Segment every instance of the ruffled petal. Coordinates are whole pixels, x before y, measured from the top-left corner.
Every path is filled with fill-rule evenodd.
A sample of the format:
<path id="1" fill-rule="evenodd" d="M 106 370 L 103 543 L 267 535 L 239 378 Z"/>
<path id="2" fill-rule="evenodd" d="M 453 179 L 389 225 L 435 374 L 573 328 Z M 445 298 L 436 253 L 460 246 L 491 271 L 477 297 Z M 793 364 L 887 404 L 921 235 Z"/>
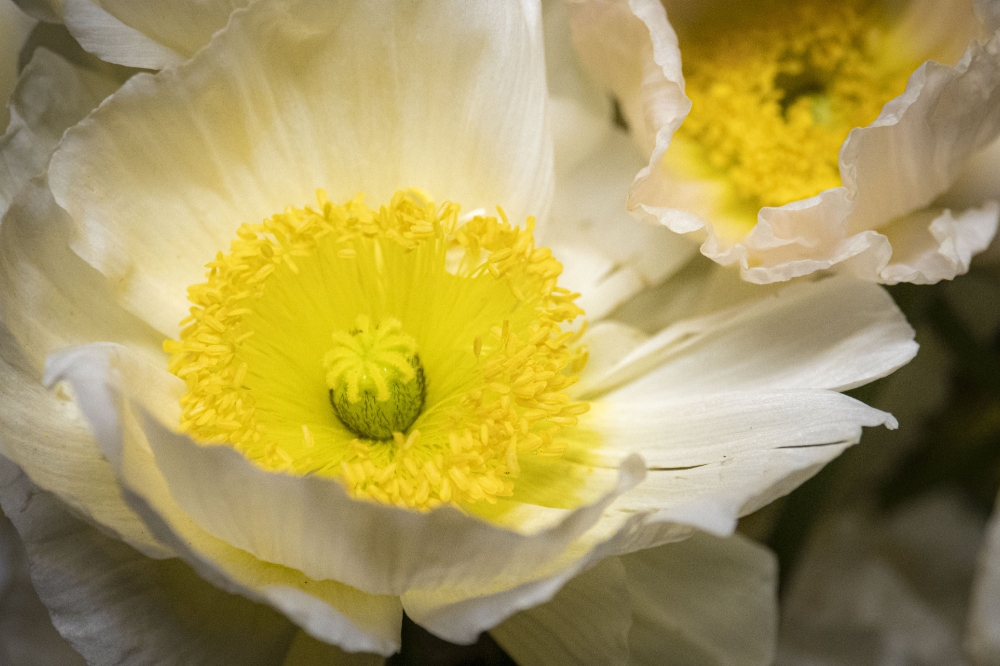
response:
<path id="1" fill-rule="evenodd" d="M 146 69 L 157 69 L 182 62 L 183 58 L 179 53 L 125 23 L 93 0 L 61 0 L 61 17 L 70 32 L 86 50 L 109 62 Z"/>
<path id="2" fill-rule="evenodd" d="M 71 350 L 53 357 L 48 370 L 50 384 L 65 380 L 72 387 L 106 457 L 114 468 L 123 498 L 138 513 L 150 531 L 189 563 L 200 575 L 221 588 L 272 605 L 313 636 L 352 651 L 363 651 L 388 655 L 399 649 L 400 605 L 395 597 L 369 595 L 336 581 L 313 579 L 296 570 L 259 560 L 251 554 L 209 534 L 192 519 L 176 501 L 151 451 L 137 406 L 122 396 L 123 387 L 135 391 L 130 396 L 153 408 L 158 417 L 173 410 L 175 422 L 179 396 L 171 394 L 177 379 L 115 345 L 93 345 Z M 240 492 L 238 488 L 227 488 L 227 494 Z M 158 432 L 172 434 L 158 425 Z M 287 507 L 270 507 L 280 512 Z"/>
<path id="3" fill-rule="evenodd" d="M 890 261 L 879 273 L 879 281 L 886 284 L 905 282 L 920 284 L 933 284 L 941 280 L 949 280 L 968 271 L 972 257 L 986 249 L 995 235 L 1000 214 L 1000 201 L 990 201 L 985 205 L 955 214 L 950 210 L 927 208 L 896 221 L 882 230 L 892 247 Z"/>
<path id="4" fill-rule="evenodd" d="M 626 576 L 626 569 L 618 558 L 606 559 L 588 571 L 574 578 L 549 602 L 516 614 L 490 631 L 490 636 L 521 666 L 626 666 L 629 662 L 629 633 L 632 626 L 633 607 Z"/>
<path id="5" fill-rule="evenodd" d="M 633 608 L 633 624 L 630 634 L 631 664 L 638 666 L 662 664 L 666 654 L 673 663 L 695 666 L 768 666 L 774 657 L 777 628 L 777 563 L 771 551 L 737 534 L 724 540 L 701 533 L 687 540 L 623 557 Z"/>
<path id="6" fill-rule="evenodd" d="M 575 47 L 580 59 L 596 82 L 616 98 L 633 137 L 646 155 L 653 155 L 653 164 L 658 162 L 671 137 L 690 109 L 690 100 L 684 95 L 680 53 L 676 35 L 668 22 L 663 6 L 655 0 L 577 0 L 568 4 Z"/>
<path id="7" fill-rule="evenodd" d="M 12 463 L 0 460 L 0 501 L 19 531 L 27 549 L 33 583 L 60 633 L 93 665 L 150 666 L 184 663 L 208 666 L 280 666 L 296 629 L 272 609 L 213 588 L 179 560 L 152 560 L 74 518 L 55 497 L 38 489 Z"/>
<path id="8" fill-rule="evenodd" d="M 50 179 L 57 201 L 72 214 L 81 231 L 75 250 L 118 285 L 125 304 L 165 334 L 174 335 L 187 309 L 185 288 L 203 279 L 205 263 L 230 243 L 240 222 L 256 222 L 293 205 L 310 205 L 321 186 L 336 201 L 345 201 L 364 191 L 376 207 L 401 188 L 421 187 L 437 201 L 454 200 L 468 209 L 503 207 L 514 220 L 547 215 L 552 182 L 551 142 L 545 127 L 546 91 L 539 8 L 530 2 L 490 4 L 488 12 L 461 2 L 374 5 L 313 0 L 262 1 L 235 13 L 228 27 L 190 61 L 154 76 L 136 76 L 102 107 L 67 134 L 50 167 Z"/>

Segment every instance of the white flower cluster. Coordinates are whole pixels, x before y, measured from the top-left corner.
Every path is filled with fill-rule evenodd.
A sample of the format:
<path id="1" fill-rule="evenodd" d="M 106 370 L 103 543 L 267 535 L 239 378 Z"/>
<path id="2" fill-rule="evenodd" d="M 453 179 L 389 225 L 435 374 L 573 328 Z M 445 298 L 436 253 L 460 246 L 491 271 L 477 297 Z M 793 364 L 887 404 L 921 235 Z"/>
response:
<path id="1" fill-rule="evenodd" d="M 404 617 L 447 642 L 473 644 L 485 631 L 517 664 L 770 664 L 777 653 L 776 561 L 772 552 L 735 532 L 738 520 L 793 490 L 861 438 L 862 427 L 897 427 L 894 417 L 843 393 L 893 373 L 918 353 L 913 330 L 882 284 L 935 282 L 961 274 L 994 237 L 1000 212 L 1000 44 L 998 3 L 948 0 L 866 3 L 844 20 L 866 38 L 841 39 L 804 8 L 780 20 L 812 26 L 788 44 L 824 39 L 822 50 L 796 46 L 755 59 L 727 36 L 758 23 L 756 3 L 637 0 L 143 0 L 0 0 L 0 87 L 11 116 L 0 150 L 0 505 L 23 541 L 34 587 L 62 637 L 92 666 L 376 664 L 405 648 Z M 393 322 L 421 373 L 421 412 L 390 438 L 368 440 L 340 421 L 323 374 L 331 334 L 350 342 L 352 321 Z M 778 206 L 740 189 L 743 175 L 806 144 L 766 132 L 758 112 L 812 142 L 796 166 L 766 172 L 782 182 L 839 182 Z M 735 62 L 772 72 L 769 81 L 737 92 L 696 47 L 710 32 L 725 35 Z M 352 390 L 382 381 L 351 412 L 352 424 L 393 390 L 362 349 L 352 360 Z M 6 560 L 0 562 L 0 659 L 27 659 L 29 640 L 6 641 Z M 812 151 L 843 127 L 838 157 Z M 878 114 L 856 128 L 847 102 Z M 772 16 L 801 3 L 772 0 Z M 53 647 L 48 663 L 76 661 Z M 811 162 L 836 165 L 813 178 Z"/>

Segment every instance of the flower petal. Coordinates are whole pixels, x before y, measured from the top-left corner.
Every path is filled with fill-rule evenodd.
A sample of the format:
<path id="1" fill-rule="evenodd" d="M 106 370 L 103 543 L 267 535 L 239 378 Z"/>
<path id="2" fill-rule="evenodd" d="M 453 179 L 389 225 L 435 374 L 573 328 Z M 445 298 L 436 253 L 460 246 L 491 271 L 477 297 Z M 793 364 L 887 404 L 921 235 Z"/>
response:
<path id="1" fill-rule="evenodd" d="M 40 48 L 34 51 L 32 58 L 23 70 L 10 100 L 11 122 L 0 141 L 0 212 L 4 211 L 23 186 L 32 178 L 43 172 L 58 141 L 65 129 L 77 123 L 103 99 L 121 85 L 122 81 L 104 72 L 89 71 L 72 65 L 48 50 Z"/>
<path id="2" fill-rule="evenodd" d="M 388 655 L 398 649 L 401 609 L 397 598 L 369 595 L 332 580 L 314 580 L 295 570 L 262 561 L 206 532 L 179 506 L 158 467 L 138 417 L 120 393 L 122 381 L 144 402 L 160 410 L 178 410 L 177 396 L 170 397 L 175 378 L 115 345 L 105 344 L 76 348 L 52 357 L 48 371 L 51 384 L 65 379 L 79 396 L 80 409 L 86 415 L 102 449 L 115 470 L 123 498 L 138 513 L 151 532 L 197 570 L 200 575 L 221 588 L 276 607 L 313 636 L 342 646 L 345 650 L 373 652 Z"/>
<path id="3" fill-rule="evenodd" d="M 19 10 L 11 0 L 3 0 L 0 4 L 0 97 L 4 102 L 5 107 L 12 94 L 18 78 L 18 55 L 25 40 L 36 23 L 32 18 Z M 5 109 L 0 111 L 0 127 L 6 127 L 9 118 Z"/>
<path id="4" fill-rule="evenodd" d="M 84 49 L 109 62 L 138 68 L 157 69 L 182 62 L 183 58 L 179 53 L 123 22 L 100 4 L 91 0 L 61 0 L 61 16 L 69 31 Z M 169 19 L 165 22 L 161 18 L 161 23 L 172 23 Z M 192 32 L 202 32 L 199 28 Z"/>
<path id="5" fill-rule="evenodd" d="M 0 453 L 21 466 L 36 484 L 56 494 L 82 515 L 151 557 L 171 557 L 173 552 L 154 538 L 135 514 L 121 499 L 111 467 L 101 454 L 85 421 L 70 396 L 63 391 L 50 392 L 24 371 L 12 366 L 8 361 L 15 352 L 7 341 L 0 339 L 0 396 L 4 406 L 0 413 L 0 427 L 4 434 L 0 441 Z"/>
<path id="6" fill-rule="evenodd" d="M 598 147 L 571 170 L 562 173 L 557 181 L 550 224 L 542 241 L 551 246 L 565 268 L 559 284 L 582 294 L 578 302 L 591 321 L 601 318 L 617 306 L 643 289 L 663 282 L 683 266 L 697 251 L 697 246 L 690 240 L 680 237 L 659 225 L 637 220 L 627 212 L 624 205 L 629 186 L 643 163 L 635 147 L 625 133 L 614 129 Z"/>
<path id="7" fill-rule="evenodd" d="M 631 132 L 644 154 L 654 154 L 652 164 L 658 162 L 672 135 L 690 109 L 690 102 L 684 94 L 680 54 L 675 33 L 669 24 L 663 6 L 656 0 L 578 0 L 568 3 L 574 42 L 580 59 L 597 83 L 612 93 L 618 101 Z"/>
<path id="8" fill-rule="evenodd" d="M 665 655 L 670 655 L 671 663 L 711 666 L 766 666 L 773 661 L 777 628 L 777 563 L 771 551 L 737 534 L 725 539 L 697 533 L 690 539 L 622 557 L 632 598 L 633 624 L 630 635 L 631 663 L 637 666 L 662 664 Z"/>
<path id="9" fill-rule="evenodd" d="M 280 665 L 294 632 L 294 626 L 271 609 L 213 588 L 177 559 L 154 561 L 75 519 L 53 496 L 38 489 L 12 464 L 4 460 L 0 464 L 0 495 L 5 513 L 11 517 L 26 544 L 34 586 L 51 614 L 56 627 L 91 664 L 151 665 L 174 664 L 182 654 L 185 663 L 211 665 Z"/>
<path id="10" fill-rule="evenodd" d="M 472 210 L 503 205 L 513 219 L 547 215 L 552 182 L 551 142 L 545 128 L 546 95 L 539 9 L 532 2 L 490 4 L 488 10 L 462 2 L 378 3 L 264 0 L 234 14 L 230 25 L 188 63 L 155 76 L 136 76 L 93 115 L 68 133 L 50 165 L 50 180 L 57 200 L 80 225 L 79 254 L 122 287 L 122 301 L 161 331 L 172 336 L 186 312 L 185 288 L 203 279 L 204 264 L 229 245 L 240 222 L 261 220 L 292 205 L 309 205 L 319 187 L 326 188 L 332 200 L 347 200 L 364 191 L 376 206 L 401 188 L 423 187 L 439 202 L 449 198 Z"/>
<path id="11" fill-rule="evenodd" d="M 490 634 L 505 651 L 521 666 L 570 666 L 577 665 L 612 666 L 629 664 L 629 631 L 632 626 L 632 603 L 626 580 L 626 570 L 619 558 L 610 557 L 604 560 L 588 571 L 574 578 L 561 589 L 551 601 L 516 614 L 491 630 Z"/>
<path id="12" fill-rule="evenodd" d="M 22 543 L 12 523 L 0 513 L 0 598 L 4 599 L 0 607 L 0 659 L 5 664 L 15 664 L 27 666 L 85 666 L 86 662 L 57 632 L 46 608 L 39 599 L 29 576 L 27 556 Z"/>
<path id="13" fill-rule="evenodd" d="M 888 264 L 879 274 L 879 281 L 886 284 L 905 282 L 920 284 L 933 284 L 941 280 L 949 280 L 968 271 L 973 256 L 986 249 L 995 235 L 1000 214 L 1000 202 L 990 201 L 981 207 L 968 209 L 956 215 L 950 210 L 927 208 L 895 221 L 881 230 L 892 245 L 892 256 Z"/>
<path id="14" fill-rule="evenodd" d="M 913 331 L 886 292 L 878 286 L 844 278 L 837 278 L 792 286 L 773 296 L 697 319 L 678 322 L 651 338 L 599 377 L 588 377 L 589 384 L 579 386 L 583 396 L 596 396 L 620 385 L 624 394 L 637 396 L 649 393 L 684 395 L 729 391 L 804 388 L 847 390 L 887 375 L 910 360 L 916 352 Z"/>

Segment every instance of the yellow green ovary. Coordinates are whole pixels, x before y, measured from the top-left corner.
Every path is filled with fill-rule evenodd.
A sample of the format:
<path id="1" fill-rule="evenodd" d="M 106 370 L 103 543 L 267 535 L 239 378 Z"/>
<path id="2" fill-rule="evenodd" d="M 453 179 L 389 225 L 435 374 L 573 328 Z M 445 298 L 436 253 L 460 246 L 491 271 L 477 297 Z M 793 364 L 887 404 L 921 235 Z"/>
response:
<path id="1" fill-rule="evenodd" d="M 693 29 L 680 34 L 687 93 L 692 101 L 692 111 L 676 134 L 676 144 L 666 158 L 689 166 L 692 157 L 705 163 L 701 176 L 712 174 L 728 183 L 730 212 L 745 216 L 753 225 L 758 207 L 783 205 L 840 185 L 838 158 L 840 148 L 852 128 L 866 125 L 876 119 L 883 105 L 904 90 L 907 78 L 918 63 L 903 62 L 893 50 L 889 24 L 875 4 L 857 0 L 844 2 L 772 0 L 741 11 L 727 7 L 724 15 L 712 15 Z"/>
<path id="2" fill-rule="evenodd" d="M 534 246 L 533 219 L 520 229 L 502 217 L 478 216 L 460 222 L 457 204 L 436 205 L 418 191 L 399 191 L 389 204 L 375 210 L 365 205 L 361 196 L 342 205 L 332 204 L 321 190 L 318 208 L 291 208 L 258 224 L 242 224 L 228 253 L 219 253 L 209 265 L 208 281 L 190 288 L 191 314 L 181 324 L 180 340 L 164 342 L 172 372 L 186 381 L 181 428 L 204 444 L 229 444 L 267 470 L 338 477 L 352 495 L 423 510 L 445 503 L 491 502 L 513 494 L 526 457 L 555 464 L 565 452 L 584 446 L 577 420 L 590 406 L 570 400 L 566 393 L 586 359 L 585 352 L 575 346 L 577 335 L 561 327 L 583 313 L 574 303 L 575 295 L 556 284 L 562 268 L 547 249 Z"/>

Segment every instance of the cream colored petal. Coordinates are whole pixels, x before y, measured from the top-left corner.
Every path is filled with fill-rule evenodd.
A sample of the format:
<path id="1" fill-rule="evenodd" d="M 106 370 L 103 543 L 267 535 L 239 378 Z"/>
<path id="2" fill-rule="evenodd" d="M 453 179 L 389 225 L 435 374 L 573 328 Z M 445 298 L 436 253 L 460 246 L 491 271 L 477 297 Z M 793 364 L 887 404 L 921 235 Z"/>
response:
<path id="1" fill-rule="evenodd" d="M 690 109 L 690 102 L 684 94 L 680 55 L 676 35 L 668 22 L 663 6 L 656 0 L 567 0 L 574 41 L 579 58 L 595 81 L 616 98 L 633 137 L 645 155 L 654 155 L 651 164 L 658 162 L 672 135 Z"/>
<path id="2" fill-rule="evenodd" d="M 105 278 L 70 250 L 72 224 L 65 212 L 55 204 L 44 181 L 27 183 L 0 223 L 0 320 L 18 343 L 21 352 L 29 358 L 34 376 L 41 377 L 47 355 L 58 349 L 99 341 L 113 341 L 126 344 L 147 358 L 163 361 L 162 336 L 136 317 L 121 309 Z"/>
<path id="3" fill-rule="evenodd" d="M 59 634 L 53 626 L 48 611 L 39 599 L 29 576 L 27 556 L 24 546 L 13 525 L 8 519 L 0 514 L 0 599 L 4 600 L 0 606 L 0 663 L 27 666 L 86 666 L 86 661 Z"/>
<path id="4" fill-rule="evenodd" d="M 549 92 L 549 115 L 553 136 L 555 166 L 558 186 L 559 175 L 570 170 L 582 159 L 590 154 L 600 145 L 612 128 L 612 101 L 590 81 L 574 51 L 568 13 L 564 0 L 545 0 L 543 4 L 543 21 L 547 84 Z"/>
<path id="5" fill-rule="evenodd" d="M 973 587 L 969 610 L 965 647 L 975 666 L 994 666 L 1000 663 L 1000 513 L 995 509 L 989 523 L 979 556 L 976 577 Z"/>
<path id="6" fill-rule="evenodd" d="M 21 11 L 11 0 L 1 0 L 0 5 L 0 97 L 3 107 L 0 111 L 0 127 L 6 127 L 9 119 L 8 113 L 6 108 L 18 78 L 18 55 L 25 40 L 37 21 Z"/>
<path id="7" fill-rule="evenodd" d="M 156 540 L 131 509 L 122 501 L 111 467 L 101 454 L 87 425 L 71 397 L 64 391 L 47 392 L 33 376 L 11 365 L 20 357 L 15 347 L 0 336 L 0 399 L 4 407 L 0 412 L 0 426 L 4 434 L 0 441 L 0 453 L 21 467 L 38 486 L 56 494 L 81 515 L 151 557 L 168 557 L 173 554 L 170 549 Z"/>
<path id="8" fill-rule="evenodd" d="M 774 658 L 778 615 L 776 558 L 769 550 L 737 534 L 725 539 L 697 533 L 691 539 L 623 557 L 633 608 L 633 624 L 630 634 L 631 658 L 629 663 L 635 666 L 657 666 L 669 658 L 669 663 L 687 666 L 769 666 Z"/>
<path id="9" fill-rule="evenodd" d="M 346 653 L 335 646 L 318 641 L 302 631 L 298 631 L 293 641 L 292 645 L 284 661 L 280 666 L 383 666 L 386 660 L 382 656 L 364 653 Z"/>
<path id="10" fill-rule="evenodd" d="M 274 606 L 311 635 L 349 650 L 391 654 L 398 649 L 401 608 L 396 597 L 370 595 L 333 580 L 315 580 L 296 570 L 257 559 L 253 555 L 209 534 L 178 504 L 158 467 L 140 419 L 151 420 L 132 411 L 137 408 L 120 393 L 123 383 L 134 392 L 132 396 L 162 413 L 178 409 L 175 378 L 118 346 L 105 344 L 76 348 L 52 357 L 48 371 L 50 383 L 66 380 L 76 391 L 81 409 L 94 430 L 103 452 L 114 467 L 123 497 L 158 539 L 172 548 L 203 577 L 223 589 Z M 227 497 L 234 497 L 248 489 L 225 486 Z M 280 512 L 288 507 L 274 506 L 267 509 Z M 157 425 L 157 433 L 172 435 Z M 216 495 L 220 486 L 218 477 L 215 482 Z"/>
<path id="11" fill-rule="evenodd" d="M 529 1 L 475 6 L 462 2 L 379 3 L 265 0 L 237 13 L 215 40 L 186 64 L 154 76 L 138 76 L 85 121 L 68 133 L 50 165 L 50 180 L 58 202 L 70 212 L 81 229 L 76 251 L 121 287 L 123 302 L 162 332 L 173 335 L 186 312 L 185 288 L 204 279 L 204 264 L 229 244 L 239 223 L 260 220 L 293 205 L 313 204 L 316 188 L 326 188 L 332 200 L 344 201 L 363 191 L 375 207 L 401 188 L 422 187 L 438 201 L 455 200 L 468 210 L 502 205 L 514 220 L 547 215 L 552 182 L 551 149 L 545 118 L 546 95 L 539 9 Z"/>
<path id="12" fill-rule="evenodd" d="M 591 321 L 601 318 L 625 301 L 644 289 L 664 282 L 697 252 L 697 246 L 688 239 L 680 237 L 659 225 L 636 220 L 625 208 L 628 189 L 643 161 L 628 136 L 614 129 L 595 150 L 572 169 L 559 173 L 552 208 L 552 219 L 541 242 L 554 248 L 555 256 L 565 265 L 560 284 L 582 295 L 578 302 Z"/>
<path id="13" fill-rule="evenodd" d="M 933 284 L 941 280 L 949 280 L 968 271 L 972 257 L 986 249 L 995 235 L 1000 214 L 1000 202 L 991 201 L 983 206 L 955 213 L 947 209 L 925 209 L 896 221 L 882 230 L 892 245 L 892 257 L 889 263 L 879 274 L 879 281 L 889 285 L 904 282 L 919 284 Z"/>
<path id="14" fill-rule="evenodd" d="M 214 588 L 178 559 L 154 561 L 79 521 L 53 496 L 38 489 L 15 466 L 4 460 L 0 465 L 0 499 L 5 513 L 12 519 L 26 545 L 34 586 L 49 610 L 56 628 L 92 665 L 163 666 L 180 663 L 209 666 L 280 666 L 296 629 L 290 622 L 269 608 Z"/>
<path id="15" fill-rule="evenodd" d="M 626 569 L 619 558 L 612 557 L 604 560 L 591 569 L 572 579 L 551 601 L 516 614 L 491 630 L 490 634 L 505 651 L 521 666 L 625 666 L 631 663 L 629 657 L 629 632 L 632 627 L 633 607 L 626 577 Z"/>
<path id="16" fill-rule="evenodd" d="M 976 14 L 983 23 L 987 30 L 992 32 L 1000 28 L 1000 3 L 995 0 L 976 0 L 975 5 Z"/>
<path id="17" fill-rule="evenodd" d="M 59 56 L 43 48 L 38 48 L 22 72 L 10 101 L 11 121 L 0 141 L 0 213 L 6 210 L 17 193 L 31 178 L 40 174 L 48 164 L 51 154 L 65 129 L 77 123 L 103 99 L 121 85 L 122 81 L 103 72 L 88 71 L 67 62 Z"/>
<path id="18" fill-rule="evenodd" d="M 13 0 L 25 13 L 39 21 L 56 23 L 61 21 L 62 5 L 62 0 Z"/>
<path id="19" fill-rule="evenodd" d="M 83 48 L 108 62 L 146 69 L 158 69 L 183 62 L 183 58 L 179 53 L 125 23 L 93 0 L 62 0 L 62 19 L 70 32 Z M 159 3 L 151 2 L 143 4 L 154 5 Z M 172 22 L 169 16 L 165 22 Z M 156 10 L 163 11 L 159 6 Z"/>
<path id="20" fill-rule="evenodd" d="M 769 297 L 700 318 L 678 322 L 649 339 L 599 377 L 587 377 L 589 384 L 580 383 L 579 394 L 593 397 L 619 386 L 622 395 L 639 396 L 650 393 L 690 396 L 705 393 L 753 390 L 811 388 L 846 390 L 887 375 L 910 360 L 916 352 L 913 331 L 886 292 L 878 286 L 845 278 L 796 285 Z"/>

